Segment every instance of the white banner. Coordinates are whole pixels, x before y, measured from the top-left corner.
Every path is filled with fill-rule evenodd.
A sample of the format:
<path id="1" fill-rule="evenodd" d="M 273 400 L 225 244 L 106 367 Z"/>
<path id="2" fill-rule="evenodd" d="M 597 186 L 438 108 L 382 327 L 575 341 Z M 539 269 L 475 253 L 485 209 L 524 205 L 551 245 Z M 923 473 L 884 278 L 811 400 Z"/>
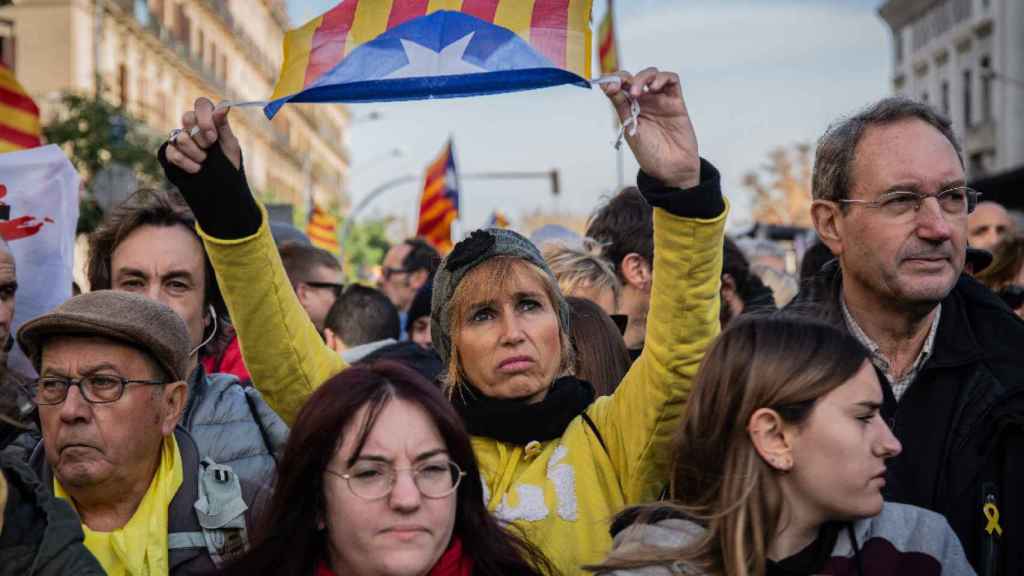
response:
<path id="1" fill-rule="evenodd" d="M 18 286 L 14 321 L 11 331 L 12 338 L 22 323 L 49 311 L 71 297 L 80 177 L 61 149 L 56 144 L 0 155 L 0 203 L 7 205 L 9 210 L 6 221 L 0 221 L 0 234 L 8 243 L 14 256 Z M 35 372 L 16 345 L 10 356 L 8 366 L 29 375 Z"/>

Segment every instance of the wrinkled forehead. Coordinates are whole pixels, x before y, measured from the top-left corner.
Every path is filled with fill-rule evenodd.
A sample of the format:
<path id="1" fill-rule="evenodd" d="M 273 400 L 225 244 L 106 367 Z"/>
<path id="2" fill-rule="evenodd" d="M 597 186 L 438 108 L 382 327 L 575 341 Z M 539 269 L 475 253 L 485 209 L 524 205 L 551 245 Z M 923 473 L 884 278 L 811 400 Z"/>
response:
<path id="1" fill-rule="evenodd" d="M 43 341 L 40 350 L 39 372 L 55 371 L 72 375 L 89 373 L 101 368 L 111 369 L 125 377 L 156 377 L 160 372 L 156 360 L 143 349 L 121 341 L 98 335 L 76 334 L 50 336 Z"/>
<path id="2" fill-rule="evenodd" d="M 884 193 L 895 186 L 925 193 L 934 193 L 947 187 L 964 184 L 964 170 L 959 156 L 953 145 L 941 131 L 921 120 L 911 119 L 868 127 L 856 147 L 852 173 L 851 192 L 861 196 Z"/>

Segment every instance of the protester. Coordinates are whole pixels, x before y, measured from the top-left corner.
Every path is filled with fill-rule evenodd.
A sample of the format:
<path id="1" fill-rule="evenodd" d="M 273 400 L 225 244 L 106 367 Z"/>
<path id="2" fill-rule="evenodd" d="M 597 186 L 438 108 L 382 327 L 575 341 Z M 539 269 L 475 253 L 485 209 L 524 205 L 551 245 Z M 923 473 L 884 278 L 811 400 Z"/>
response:
<path id="1" fill-rule="evenodd" d="M 359 364 L 365 365 L 381 360 L 391 360 L 412 369 L 429 381 L 439 386 L 439 380 L 444 368 L 440 356 L 431 348 L 424 348 L 411 341 L 402 341 L 375 350 L 360 360 Z"/>
<path id="2" fill-rule="evenodd" d="M 612 394 L 622 381 L 632 362 L 619 328 L 603 308 L 590 299 L 568 296 L 566 300 L 570 309 L 570 340 L 572 344 L 574 361 L 574 374 L 579 378 L 592 384 L 598 397 Z"/>
<path id="3" fill-rule="evenodd" d="M 211 342 L 222 341 L 227 309 L 222 297 L 211 265 L 196 231 L 193 214 L 177 195 L 153 191 L 140 191 L 112 211 L 90 237 L 87 272 L 92 290 L 112 289 L 140 294 L 169 306 L 187 323 L 190 339 L 188 401 L 180 424 L 194 437 L 202 456 L 232 467 L 239 476 L 255 483 L 270 484 L 276 466 L 274 456 L 283 446 L 288 433 L 287 426 L 269 407 L 255 388 L 244 386 L 234 375 L 208 372 L 195 359 Z"/>
<path id="4" fill-rule="evenodd" d="M 634 360 L 643 349 L 650 303 L 654 256 L 652 208 L 638 188 L 630 187 L 621 191 L 593 214 L 588 223 L 586 236 L 602 243 L 604 256 L 613 263 L 622 285 L 622 293 L 618 311 L 628 316 L 628 325 L 623 337 Z"/>
<path id="5" fill-rule="evenodd" d="M 67 502 L 53 497 L 27 465 L 14 452 L 0 452 L 0 574 L 23 576 L 106 576 L 95 557 L 83 546 L 83 535 L 79 520 Z"/>
<path id="6" fill-rule="evenodd" d="M 968 243 L 973 247 L 993 251 L 998 244 L 1013 237 L 1016 233 L 1014 220 L 1006 209 L 1000 204 L 990 201 L 979 202 L 973 213 L 968 216 Z"/>
<path id="7" fill-rule="evenodd" d="M 421 287 L 414 298 L 407 314 L 408 332 L 409 340 L 426 349 L 432 349 L 432 338 L 430 328 L 430 307 L 433 291 L 433 284 L 430 282 Z"/>
<path id="8" fill-rule="evenodd" d="M 774 317 L 754 317 L 735 320 L 710 349 L 698 373 L 673 455 L 672 501 L 625 512 L 616 522 L 616 548 L 598 571 L 616 575 L 705 574 L 726 576 L 812 574 L 904 575 L 973 574 L 959 542 L 942 516 L 917 507 L 883 502 L 886 462 L 902 449 L 880 414 L 883 393 L 865 350 L 854 338 L 823 323 Z"/>
<path id="9" fill-rule="evenodd" d="M 746 257 L 734 241 L 726 237 L 724 245 L 720 322 L 723 328 L 732 320 L 744 313 L 776 310 L 772 289 L 764 285 L 759 276 L 753 273 Z"/>
<path id="10" fill-rule="evenodd" d="M 342 356 L 346 363 L 354 363 L 376 350 L 397 342 L 400 335 L 398 312 L 391 302 L 382 292 L 366 286 L 350 285 L 339 297 L 329 311 L 325 319 L 324 335 L 327 345 Z"/>
<path id="11" fill-rule="evenodd" d="M 40 375 L 33 385 L 43 437 L 32 452 L 28 463 L 48 491 L 72 504 L 81 520 L 85 545 L 109 574 L 195 574 L 215 568 L 224 558 L 242 552 L 247 542 L 247 526 L 257 493 L 228 467 L 204 459 L 188 432 L 179 426 L 189 392 L 185 381 L 191 369 L 189 330 L 173 309 L 142 296 L 104 289 L 75 297 L 48 313 L 22 325 L 17 339 Z"/>
<path id="12" fill-rule="evenodd" d="M 800 266 L 799 279 L 799 283 L 802 287 L 805 283 L 811 282 L 824 266 L 836 258 L 827 245 L 819 241 L 811 245 L 803 254 Z"/>
<path id="13" fill-rule="evenodd" d="M 11 332 L 15 311 L 15 298 L 18 286 L 16 274 L 16 265 L 14 256 L 7 242 L 0 237 L 0 349 L 6 367 L 6 357 L 14 342 Z"/>
<path id="14" fill-rule="evenodd" d="M 1015 237 L 1004 241 L 994 247 L 993 251 L 995 255 L 993 263 L 976 275 L 977 280 L 994 292 L 1019 316 L 1024 317 L 1024 237 Z"/>
<path id="15" fill-rule="evenodd" d="M 344 289 L 344 278 L 341 264 L 337 257 L 326 250 L 314 246 L 297 243 L 285 243 L 280 248 L 280 255 L 290 282 L 301 304 L 318 331 L 323 332 L 326 315 Z"/>
<path id="16" fill-rule="evenodd" d="M 383 262 L 379 287 L 388 297 L 399 311 L 403 333 L 409 329 L 408 312 L 418 290 L 432 282 L 434 274 L 440 261 L 440 256 L 435 248 L 421 238 L 410 238 L 388 249 Z"/>
<path id="17" fill-rule="evenodd" d="M 646 350 L 613 395 L 595 401 L 592 386 L 572 376 L 567 306 L 538 250 L 526 239 L 509 230 L 479 230 L 457 245 L 439 268 L 433 290 L 432 341 L 448 368 L 445 380 L 452 399 L 473 436 L 485 488 L 484 500 L 499 519 L 520 526 L 562 572 L 576 572 L 581 564 L 599 561 L 612 543 L 602 524 L 623 505 L 655 499 L 667 483 L 668 445 L 705 346 L 718 333 L 718 290 L 726 209 L 715 167 L 701 161 L 676 75 L 649 68 L 635 77 L 623 72 L 624 84 L 641 108 L 640 129 L 627 139 L 643 171 L 637 179 L 648 201 L 657 206 L 653 257 L 659 272 L 651 287 L 651 310 Z M 195 111 L 184 114 L 184 130 L 160 150 L 167 176 L 181 189 L 197 214 L 208 250 L 233 309 L 254 381 L 287 421 L 295 422 L 299 406 L 317 385 L 346 367 L 342 359 L 322 344 L 289 291 L 279 289 L 284 280 L 262 212 L 245 183 L 240 150 L 223 110 L 215 111 L 209 100 L 199 99 Z M 630 104 L 621 84 L 604 85 L 622 120 L 629 117 Z"/>
<path id="18" fill-rule="evenodd" d="M 818 235 L 839 260 L 824 269 L 796 300 L 801 306 L 816 305 L 820 314 L 856 337 L 867 349 L 884 385 L 883 415 L 905 450 L 888 465 L 886 498 L 942 512 L 958 535 L 978 573 L 1024 574 L 1024 507 L 1019 486 L 1024 485 L 1024 435 L 1024 385 L 1020 376 L 1024 371 L 1024 325 L 986 288 L 962 274 L 970 214 L 978 194 L 965 186 L 962 156 L 948 121 L 925 104 L 902 98 L 887 98 L 829 129 L 818 144 L 814 169 L 812 215 Z"/>
<path id="19" fill-rule="evenodd" d="M 512 530 L 504 528 L 486 510 L 480 473 L 467 432 L 452 406 L 435 386 L 403 366 L 385 361 L 349 369 L 329 379 L 309 399 L 300 412 L 285 451 L 275 492 L 256 532 L 251 551 L 224 573 L 241 575 L 273 574 L 278 575 L 471 574 L 475 575 L 544 574 L 553 572 L 541 553 Z"/>
<path id="20" fill-rule="evenodd" d="M 616 274 L 614 265 L 600 254 L 601 246 L 591 239 L 585 239 L 578 247 L 562 243 L 553 242 L 546 245 L 541 252 L 558 281 L 559 287 L 564 295 L 585 298 L 597 303 L 608 315 L 617 314 L 622 296 L 622 286 Z"/>
<path id="21" fill-rule="evenodd" d="M 19 435 L 27 431 L 35 430 L 35 424 L 31 415 L 34 410 L 26 388 L 30 380 L 18 371 L 8 366 L 8 353 L 12 350 L 15 340 L 11 332 L 11 328 L 15 312 L 16 295 L 18 287 L 16 275 L 15 259 L 7 242 L 0 236 L 0 417 L 5 417 L 0 424 L 0 449 L 4 448 Z"/>

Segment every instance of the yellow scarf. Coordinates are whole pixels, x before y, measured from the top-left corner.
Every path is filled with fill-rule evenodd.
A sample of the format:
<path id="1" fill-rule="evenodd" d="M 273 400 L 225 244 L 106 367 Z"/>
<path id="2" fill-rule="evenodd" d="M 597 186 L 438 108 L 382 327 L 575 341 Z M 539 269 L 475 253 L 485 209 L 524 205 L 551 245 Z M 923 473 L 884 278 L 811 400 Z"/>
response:
<path id="1" fill-rule="evenodd" d="M 83 522 L 84 544 L 97 559 L 109 576 L 166 576 L 169 572 L 167 540 L 168 532 L 168 509 L 171 501 L 183 482 L 183 471 L 180 452 L 173 435 L 164 438 L 160 464 L 147 492 L 130 520 L 122 527 L 111 532 L 92 531 Z M 57 496 L 75 505 L 54 476 L 54 491 Z"/>

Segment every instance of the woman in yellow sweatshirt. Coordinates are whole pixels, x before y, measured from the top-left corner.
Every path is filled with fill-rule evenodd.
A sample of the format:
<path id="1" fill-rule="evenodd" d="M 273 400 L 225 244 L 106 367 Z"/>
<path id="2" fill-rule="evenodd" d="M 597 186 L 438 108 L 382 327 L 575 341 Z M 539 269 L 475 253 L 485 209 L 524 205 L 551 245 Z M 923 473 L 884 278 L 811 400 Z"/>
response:
<path id="1" fill-rule="evenodd" d="M 603 86 L 622 119 L 629 117 L 631 99 L 640 104 L 639 130 L 627 139 L 642 169 L 637 184 L 654 208 L 654 271 L 645 350 L 613 395 L 595 399 L 592 386 L 572 376 L 565 302 L 535 246 L 512 231 L 477 231 L 456 246 L 441 267 L 435 281 L 432 320 L 433 343 L 449 367 L 444 382 L 471 435 L 481 469 L 488 508 L 500 519 L 517 524 L 563 573 L 580 573 L 580 565 L 601 561 L 611 546 L 607 523 L 624 506 L 655 499 L 667 484 L 671 437 L 678 427 L 690 385 L 706 348 L 718 332 L 719 292 L 726 207 L 715 168 L 698 157 L 696 140 L 676 75 L 651 68 L 637 74 L 619 73 L 622 82 Z M 243 355 L 257 387 L 286 421 L 292 421 L 312 389 L 347 366 L 322 341 L 300 306 L 285 276 L 263 211 L 253 199 L 245 181 L 240 150 L 224 112 L 202 98 L 183 119 L 183 128 L 159 153 L 169 179 L 177 185 L 196 214 L 204 241 L 240 338 Z"/>

